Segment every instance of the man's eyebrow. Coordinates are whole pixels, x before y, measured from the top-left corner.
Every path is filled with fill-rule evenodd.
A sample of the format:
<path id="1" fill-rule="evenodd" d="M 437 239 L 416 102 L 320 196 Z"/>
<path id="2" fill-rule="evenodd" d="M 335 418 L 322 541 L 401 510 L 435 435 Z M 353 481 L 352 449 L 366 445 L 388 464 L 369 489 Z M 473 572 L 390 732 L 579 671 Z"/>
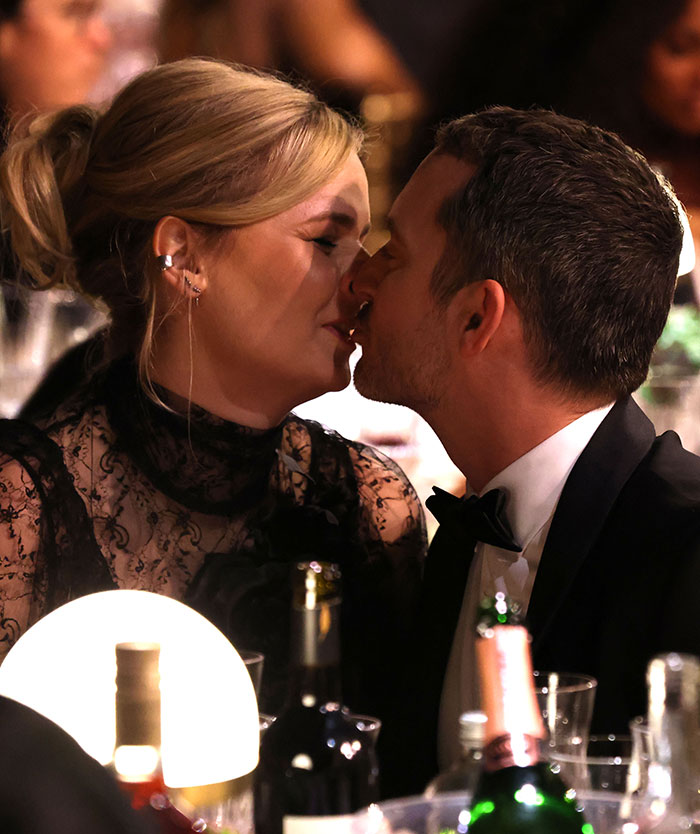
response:
<path id="1" fill-rule="evenodd" d="M 355 227 L 357 220 L 356 216 L 348 213 L 330 210 L 331 211 L 325 211 L 311 217 L 307 218 L 306 223 L 330 220 L 343 227 L 351 230 Z M 368 223 L 360 233 L 360 237 L 366 236 L 371 227 Z"/>

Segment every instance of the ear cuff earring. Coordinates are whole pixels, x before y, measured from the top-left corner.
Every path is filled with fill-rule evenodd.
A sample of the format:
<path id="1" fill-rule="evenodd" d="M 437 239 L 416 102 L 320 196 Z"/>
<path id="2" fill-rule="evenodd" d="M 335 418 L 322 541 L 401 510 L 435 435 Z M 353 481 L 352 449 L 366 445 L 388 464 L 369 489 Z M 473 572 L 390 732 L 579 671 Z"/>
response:
<path id="1" fill-rule="evenodd" d="M 172 267 L 173 267 L 174 263 L 172 255 L 168 254 L 164 254 L 156 257 L 156 261 L 160 270 L 163 271 Z M 199 299 L 202 289 L 195 285 L 188 279 L 186 275 L 183 275 L 184 282 L 189 290 L 195 295 L 194 300 L 196 306 L 198 306 Z"/>

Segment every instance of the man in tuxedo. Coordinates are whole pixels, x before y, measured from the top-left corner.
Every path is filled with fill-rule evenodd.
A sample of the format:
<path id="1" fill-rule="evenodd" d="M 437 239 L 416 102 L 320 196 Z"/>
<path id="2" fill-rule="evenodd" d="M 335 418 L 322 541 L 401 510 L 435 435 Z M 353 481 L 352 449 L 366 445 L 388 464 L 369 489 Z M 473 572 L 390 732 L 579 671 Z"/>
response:
<path id="1" fill-rule="evenodd" d="M 479 599 L 501 590 L 523 606 L 531 633 L 535 669 L 589 673 L 598 680 L 593 730 L 626 732 L 628 720 L 646 710 L 645 669 L 653 654 L 671 650 L 700 654 L 700 619 L 694 611 L 700 587 L 700 459 L 684 450 L 674 432 L 659 436 L 629 395 L 643 383 L 674 294 L 683 231 L 671 193 L 641 157 L 608 132 L 550 112 L 494 108 L 453 121 L 439 130 L 435 149 L 421 164 L 390 210 L 391 240 L 347 280 L 345 293 L 362 307 L 354 337 L 364 350 L 355 372 L 355 386 L 367 397 L 410 406 L 428 421 L 467 480 L 467 495 L 489 496 L 482 503 L 440 494 L 427 501 L 441 523 L 426 560 L 418 662 L 408 700 L 413 708 L 404 761 L 417 752 L 409 781 L 389 788 L 395 792 L 421 789 L 436 767 L 436 747 L 443 767 L 457 755 L 457 719 L 462 710 L 479 706 L 472 635 Z"/>

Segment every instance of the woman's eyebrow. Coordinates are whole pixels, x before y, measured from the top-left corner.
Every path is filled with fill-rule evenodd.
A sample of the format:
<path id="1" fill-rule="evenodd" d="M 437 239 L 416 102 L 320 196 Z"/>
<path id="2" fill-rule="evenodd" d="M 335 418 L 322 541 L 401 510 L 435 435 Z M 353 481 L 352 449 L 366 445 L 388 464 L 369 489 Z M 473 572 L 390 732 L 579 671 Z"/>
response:
<path id="1" fill-rule="evenodd" d="M 355 228 L 357 221 L 357 216 L 352 214 L 335 210 L 328 210 L 307 218 L 305 222 L 313 222 L 331 220 L 339 225 L 351 230 Z M 361 232 L 359 236 L 363 237 L 367 235 L 371 227 L 369 222 Z"/>

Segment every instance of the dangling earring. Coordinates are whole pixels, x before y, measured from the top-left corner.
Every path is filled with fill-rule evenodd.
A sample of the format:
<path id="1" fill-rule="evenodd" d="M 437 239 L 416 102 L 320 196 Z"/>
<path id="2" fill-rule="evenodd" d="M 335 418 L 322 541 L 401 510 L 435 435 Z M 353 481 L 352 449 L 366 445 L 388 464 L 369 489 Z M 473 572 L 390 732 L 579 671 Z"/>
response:
<path id="1" fill-rule="evenodd" d="M 196 307 L 198 307 L 199 299 L 199 295 L 201 294 L 202 290 L 191 282 L 186 275 L 183 275 L 184 281 L 188 288 L 195 294 L 194 299 L 194 303 Z"/>

